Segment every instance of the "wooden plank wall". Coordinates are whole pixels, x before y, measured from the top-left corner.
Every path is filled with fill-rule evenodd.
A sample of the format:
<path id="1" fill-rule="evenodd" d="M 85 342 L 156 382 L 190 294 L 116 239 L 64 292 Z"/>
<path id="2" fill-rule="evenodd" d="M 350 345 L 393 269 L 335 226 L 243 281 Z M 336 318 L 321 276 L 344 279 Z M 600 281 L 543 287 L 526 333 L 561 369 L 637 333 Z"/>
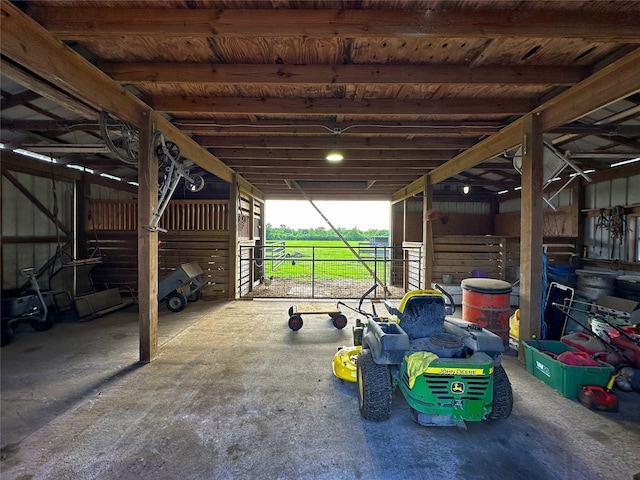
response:
<path id="1" fill-rule="evenodd" d="M 505 237 L 487 236 L 450 235 L 452 236 L 442 236 L 434 238 L 434 261 L 433 268 L 434 276 L 433 280 L 440 282 L 443 274 L 449 274 L 453 276 L 453 284 L 459 284 L 463 279 L 472 277 L 473 270 L 483 270 L 489 278 L 504 279 L 506 264 L 506 241 Z"/>
<path id="2" fill-rule="evenodd" d="M 203 297 L 218 298 L 228 298 L 230 281 L 229 276 L 229 237 L 227 232 L 221 231 L 206 231 L 194 232 L 174 231 L 160 234 L 159 257 L 159 275 L 161 280 L 173 271 L 183 263 L 198 263 L 206 276 L 213 276 L 212 280 L 214 284 L 202 288 Z"/>
<path id="3" fill-rule="evenodd" d="M 198 263 L 207 276 L 212 275 L 214 284 L 203 288 L 203 296 L 211 298 L 229 298 L 229 254 L 230 256 L 228 202 L 217 200 L 173 200 L 168 206 L 159 224 L 169 232 L 159 234 L 159 276 L 161 280 L 183 263 Z M 91 200 L 88 208 L 90 218 L 87 222 L 87 241 L 90 252 L 98 246 L 103 257 L 103 263 L 95 268 L 92 273 L 94 284 L 133 290 L 137 293 L 137 206 L 135 200 Z"/>

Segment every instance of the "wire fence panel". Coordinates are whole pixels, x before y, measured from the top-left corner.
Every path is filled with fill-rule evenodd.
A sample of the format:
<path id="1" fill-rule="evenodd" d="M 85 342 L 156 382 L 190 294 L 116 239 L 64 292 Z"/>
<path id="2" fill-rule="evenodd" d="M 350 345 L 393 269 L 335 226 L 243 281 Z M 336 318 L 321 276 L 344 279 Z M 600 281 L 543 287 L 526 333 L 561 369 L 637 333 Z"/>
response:
<path id="1" fill-rule="evenodd" d="M 239 293 L 240 297 L 271 298 L 359 298 L 375 283 L 380 284 L 370 298 L 401 298 L 407 290 L 406 273 L 419 267 L 419 255 L 408 256 L 405 249 L 392 247 L 362 246 L 358 249 L 361 261 L 346 247 L 316 245 L 286 246 L 284 241 L 275 245 L 268 245 L 264 247 L 242 246 L 239 258 L 241 271 L 249 271 L 248 264 L 242 267 L 243 262 L 252 262 L 261 267 L 260 275 L 255 275 L 254 279 L 240 278 Z M 417 264 L 410 268 L 408 263 Z"/>

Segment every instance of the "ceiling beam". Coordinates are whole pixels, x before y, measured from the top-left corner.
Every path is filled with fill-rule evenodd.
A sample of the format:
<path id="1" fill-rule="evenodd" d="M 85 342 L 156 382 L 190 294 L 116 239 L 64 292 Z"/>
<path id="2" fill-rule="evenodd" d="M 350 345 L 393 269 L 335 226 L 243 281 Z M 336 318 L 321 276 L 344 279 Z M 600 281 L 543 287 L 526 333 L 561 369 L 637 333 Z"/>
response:
<path id="1" fill-rule="evenodd" d="M 219 147 L 253 149 L 322 149 L 326 151 L 338 149 L 365 150 L 371 149 L 382 150 L 414 150 L 418 149 L 441 150 L 456 150 L 468 148 L 475 143 L 475 139 L 453 138 L 360 138 L 343 137 L 339 135 L 327 134 L 326 138 L 297 136 L 287 137 L 206 137 L 193 137 L 199 144 L 206 148 L 215 148 Z"/>
<path id="2" fill-rule="evenodd" d="M 497 122 L 454 121 L 410 122 L 398 122 L 378 121 L 374 124 L 340 124 L 333 122 L 298 121 L 290 124 L 280 121 L 264 120 L 250 124 L 239 122 L 218 122 L 207 120 L 175 120 L 171 122 L 186 133 L 193 133 L 203 136 L 260 136 L 299 135 L 303 136 L 326 135 L 336 130 L 342 135 L 357 136 L 393 136 L 397 137 L 416 136 L 481 136 L 496 133 L 505 125 Z M 100 128 L 97 122 L 84 120 L 48 120 L 12 119 L 2 118 L 2 129 L 47 132 L 96 131 Z M 640 135 L 640 125 L 621 124 L 613 122 L 599 123 L 590 124 L 575 122 L 555 128 L 548 133 L 572 135 L 617 135 L 634 137 Z M 39 98 L 42 95 L 30 96 L 16 95 L 2 100 L 2 110 Z M 3 63 L 3 74 L 7 73 Z"/>
<path id="3" fill-rule="evenodd" d="M 435 85 L 440 84 L 459 85 L 463 84 L 556 85 L 572 85 L 584 79 L 591 72 L 583 67 L 521 65 L 485 65 L 474 67 L 460 64 L 438 65 L 388 65 L 372 64 L 302 65 L 268 64 L 239 64 L 155 63 L 103 63 L 98 66 L 117 82 L 130 84 L 149 83 L 156 85 L 166 83 L 196 85 L 262 85 L 266 84 L 289 85 L 390 84 Z"/>
<path id="4" fill-rule="evenodd" d="M 71 97 L 95 110 L 94 118 L 97 118 L 97 112 L 104 109 L 115 114 L 120 118 L 139 128 L 146 125 L 146 117 L 154 113 L 150 108 L 129 92 L 118 85 L 106 75 L 58 40 L 9 2 L 3 1 L 0 5 L 0 13 L 2 20 L 2 34 L 0 38 L 0 52 L 16 64 L 39 77 L 44 78 L 58 89 Z M 162 117 L 157 116 L 157 128 L 180 147 L 181 154 L 203 168 L 227 182 L 233 181 L 233 171 L 227 166 Z"/>
<path id="5" fill-rule="evenodd" d="M 200 37 L 248 35 L 253 37 L 301 35 L 337 37 L 422 36 L 426 38 L 576 38 L 609 42 L 640 42 L 640 13 L 633 11 L 610 12 L 605 15 L 596 10 L 580 9 L 569 11 L 554 10 L 543 3 L 540 9 L 471 9 L 464 11 L 426 9 L 422 10 L 394 10 L 292 9 L 272 10 L 230 9 L 112 8 L 72 8 L 41 6 L 29 9 L 29 13 L 51 33 L 61 39 L 75 40 L 138 36 L 173 37 Z"/>
<path id="6" fill-rule="evenodd" d="M 214 154 L 229 164 L 238 159 L 252 160 L 269 159 L 275 161 L 300 160 L 316 160 L 325 158 L 327 149 L 255 149 L 231 148 L 217 148 L 211 149 Z M 442 161 L 451 159 L 458 154 L 458 150 L 401 150 L 397 151 L 391 150 L 354 150 L 340 149 L 347 160 L 364 161 L 391 161 L 404 160 L 427 161 Z"/>
<path id="7" fill-rule="evenodd" d="M 326 168 L 328 162 L 323 158 L 319 156 L 311 160 L 274 160 L 269 157 L 250 159 L 224 159 L 226 164 L 235 169 L 245 167 L 271 167 L 275 169 L 279 169 L 298 168 L 303 167 L 309 169 L 322 168 Z M 343 162 L 353 168 L 358 168 L 371 170 L 375 170 L 387 168 L 402 169 L 429 169 L 434 168 L 442 164 L 442 161 L 409 160 L 374 160 L 358 161 L 347 156 Z M 514 169 L 510 163 L 486 163 L 482 165 L 482 169 L 488 171 L 499 170 L 507 170 Z"/>
<path id="8" fill-rule="evenodd" d="M 89 118 L 95 114 L 94 110 L 79 100 L 69 95 L 45 81 L 35 77 L 21 68 L 15 65 L 10 61 L 4 59 L 0 64 L 0 68 L 2 75 L 43 97 L 48 99 L 64 107 L 70 111 L 79 115 L 84 118 Z M 6 120 L 3 117 L 3 129 Z M 3 105 L 2 109 L 7 108 Z M 2 34 L 4 37 L 4 29 Z"/>
<path id="9" fill-rule="evenodd" d="M 483 99 L 473 98 L 403 100 L 386 99 L 354 101 L 347 99 L 325 98 L 270 98 L 175 96 L 153 96 L 146 101 L 155 110 L 177 114 L 243 114 L 264 115 L 268 114 L 291 115 L 374 115 L 414 116 L 435 115 L 519 115 L 529 112 L 536 106 L 531 100 L 525 99 L 495 98 Z"/>
<path id="10" fill-rule="evenodd" d="M 349 123 L 339 122 L 296 119 L 294 123 L 280 120 L 258 120 L 248 123 L 241 120 L 218 122 L 210 120 L 196 120 L 174 117 L 172 123 L 178 127 L 184 132 L 206 135 L 258 135 L 281 134 L 289 135 L 298 134 L 308 135 L 313 134 L 325 135 L 329 133 L 338 132 L 351 135 L 370 134 L 382 135 L 391 133 L 399 135 L 490 135 L 497 132 L 504 127 L 504 123 L 495 121 L 462 121 L 458 120 L 418 121 L 405 122 L 382 120 L 374 122 Z"/>
<path id="11" fill-rule="evenodd" d="M 558 95 L 533 111 L 532 114 L 540 117 L 539 121 L 542 131 L 546 132 L 562 125 L 576 120 L 600 108 L 640 91 L 640 47 L 617 61 L 601 70 L 579 84 Z M 479 165 L 486 159 L 491 158 L 521 143 L 522 127 L 522 120 L 518 119 L 498 133 L 491 136 L 475 145 L 443 165 L 431 171 L 430 174 L 433 184 L 440 182 L 456 174 Z M 394 194 L 394 201 L 421 188 L 421 178 Z"/>

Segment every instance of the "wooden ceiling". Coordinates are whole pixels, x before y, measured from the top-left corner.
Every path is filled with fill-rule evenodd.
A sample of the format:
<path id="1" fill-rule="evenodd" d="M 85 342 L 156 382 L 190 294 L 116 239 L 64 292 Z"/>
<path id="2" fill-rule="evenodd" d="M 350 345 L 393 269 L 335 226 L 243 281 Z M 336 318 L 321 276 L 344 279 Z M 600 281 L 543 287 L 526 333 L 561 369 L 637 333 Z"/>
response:
<path id="1" fill-rule="evenodd" d="M 386 199 L 439 167 L 440 187 L 454 192 L 468 184 L 488 194 L 519 186 L 521 177 L 513 167 L 514 142 L 486 150 L 478 147 L 530 113 L 562 99 L 567 121 L 555 122 L 544 137 L 584 169 L 602 170 L 619 161 L 640 157 L 640 96 L 631 79 L 610 100 L 601 104 L 583 89 L 578 103 L 587 106 L 572 113 L 571 91 L 617 62 L 638 54 L 640 43 L 640 7 L 636 1 L 286 1 L 67 1 L 45 0 L 10 2 L 121 87 L 164 116 L 175 127 L 262 192 L 265 198 L 301 198 L 291 181 L 296 180 L 312 198 L 349 199 Z M 63 91 L 63 102 L 52 93 L 66 88 L 51 64 L 49 75 L 33 71 L 3 40 L 2 140 L 5 144 L 47 152 L 59 159 L 132 181 L 137 170 L 99 147 L 104 143 L 97 128 L 98 104 Z M 345 156 L 341 163 L 328 163 L 324 156 L 337 149 Z M 484 152 L 485 158 L 464 161 L 467 152 Z M 219 170 L 194 159 L 202 167 L 220 176 Z M 462 158 L 457 169 L 444 164 Z M 587 109 L 589 100 L 599 108 Z"/>

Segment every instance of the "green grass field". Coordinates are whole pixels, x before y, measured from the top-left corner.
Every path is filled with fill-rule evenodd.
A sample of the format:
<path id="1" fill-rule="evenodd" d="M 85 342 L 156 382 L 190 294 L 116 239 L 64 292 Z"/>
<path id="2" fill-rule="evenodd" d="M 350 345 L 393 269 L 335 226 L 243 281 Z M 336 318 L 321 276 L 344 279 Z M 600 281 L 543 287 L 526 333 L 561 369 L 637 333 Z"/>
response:
<path id="1" fill-rule="evenodd" d="M 279 264 L 270 260 L 266 260 L 266 276 L 286 277 L 290 278 L 341 279 L 347 278 L 354 279 L 365 279 L 371 276 L 365 267 L 342 241 L 285 241 L 285 261 Z M 382 259 L 376 261 L 368 248 L 358 249 L 358 241 L 350 244 L 373 271 L 379 276 L 385 276 L 387 267 Z"/>

